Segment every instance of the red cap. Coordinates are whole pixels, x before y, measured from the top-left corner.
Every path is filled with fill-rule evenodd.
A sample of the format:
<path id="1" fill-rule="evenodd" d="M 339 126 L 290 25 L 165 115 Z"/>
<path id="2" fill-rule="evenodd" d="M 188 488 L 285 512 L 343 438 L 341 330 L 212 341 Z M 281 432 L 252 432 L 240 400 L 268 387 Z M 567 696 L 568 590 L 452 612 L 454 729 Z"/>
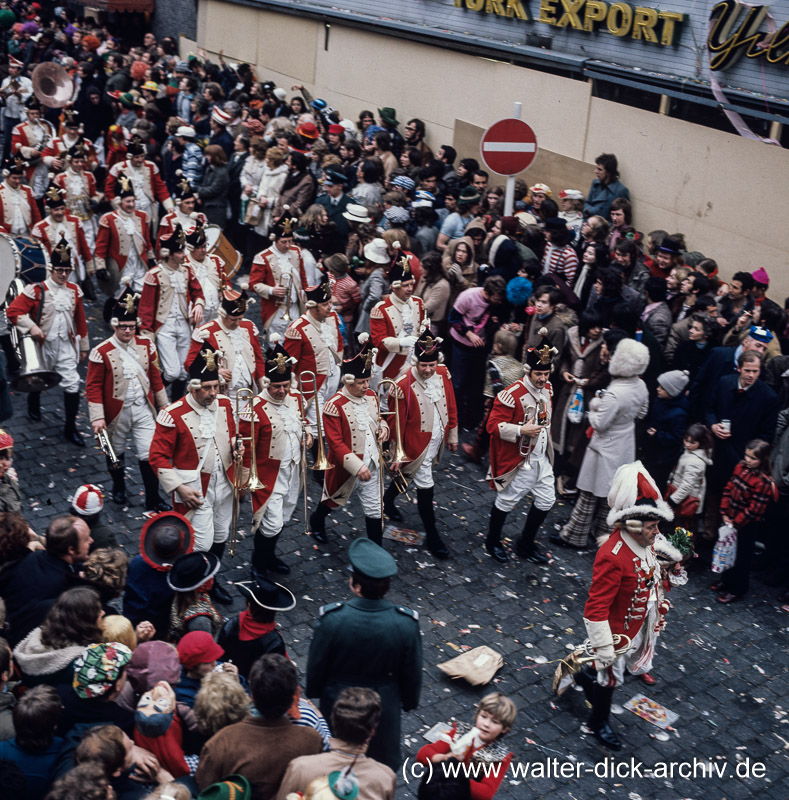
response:
<path id="1" fill-rule="evenodd" d="M 187 669 L 192 669 L 201 664 L 216 661 L 224 655 L 224 650 L 216 643 L 211 635 L 205 631 L 193 631 L 182 637 L 177 646 L 180 663 Z"/>
<path id="2" fill-rule="evenodd" d="M 328 128 L 328 134 L 345 135 L 345 129 L 342 125 L 338 124 L 331 124 Z"/>

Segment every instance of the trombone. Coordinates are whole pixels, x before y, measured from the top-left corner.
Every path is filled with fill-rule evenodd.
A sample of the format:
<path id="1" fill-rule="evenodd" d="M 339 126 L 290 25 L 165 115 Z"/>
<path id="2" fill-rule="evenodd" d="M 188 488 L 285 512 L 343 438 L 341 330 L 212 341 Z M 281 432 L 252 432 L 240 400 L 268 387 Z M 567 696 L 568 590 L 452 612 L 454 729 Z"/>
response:
<path id="1" fill-rule="evenodd" d="M 284 313 L 281 319 L 285 322 L 290 322 L 292 319 L 289 313 L 290 303 L 290 298 L 293 278 L 292 277 L 292 273 L 288 272 L 285 276 L 281 275 L 277 285 L 285 287 L 285 295 L 280 304 L 284 306 Z"/>
<path id="2" fill-rule="evenodd" d="M 250 424 L 250 436 L 242 437 L 239 430 L 236 436 L 234 447 L 234 458 L 236 465 L 234 472 L 232 510 L 229 546 L 229 554 L 235 557 L 238 538 L 238 522 L 240 510 L 241 491 L 254 491 L 267 488 L 259 479 L 257 463 L 254 401 L 255 395 L 254 391 L 248 388 L 240 388 L 236 395 L 236 417 L 239 421 L 239 427 L 243 414 L 248 413 Z M 250 471 L 246 481 L 243 480 L 241 462 L 240 444 L 248 441 L 251 449 L 250 466 Z M 247 406 L 242 414 L 241 409 L 241 402 L 246 402 Z"/>
<path id="3" fill-rule="evenodd" d="M 301 460 L 302 479 L 304 488 L 304 514 L 305 534 L 310 532 L 307 529 L 309 524 L 308 513 L 308 491 L 307 468 L 306 435 L 307 420 L 306 415 L 305 388 L 304 389 L 305 380 L 312 385 L 312 393 L 316 411 L 316 426 L 317 452 L 315 461 L 311 468 L 314 471 L 324 471 L 333 469 L 334 465 L 329 462 L 326 456 L 322 430 L 321 411 L 319 404 L 317 377 L 313 371 L 305 370 L 298 375 L 298 390 L 302 400 L 303 418 L 303 430 L 301 442 L 302 455 Z"/>
<path id="4" fill-rule="evenodd" d="M 95 434 L 101 450 L 110 463 L 110 469 L 118 469 L 120 466 L 120 462 L 117 457 L 107 432 L 106 427 Z"/>
<path id="5" fill-rule="evenodd" d="M 402 464 L 408 460 L 402 444 L 402 435 L 399 414 L 399 400 L 395 391 L 395 411 L 381 411 L 381 405 L 387 395 L 383 388 L 388 386 L 396 390 L 397 386 L 394 380 L 384 378 L 379 383 L 376 391 L 378 406 L 378 429 L 384 416 L 395 415 L 395 443 L 394 452 L 389 449 L 390 455 L 389 462 L 385 458 L 381 442 L 377 441 L 379 456 L 379 491 L 380 497 L 382 530 L 384 523 L 383 499 L 384 495 L 384 470 L 390 476 L 400 494 L 406 493 L 408 488 L 408 479 L 398 470 L 394 470 L 392 466 L 396 463 Z"/>

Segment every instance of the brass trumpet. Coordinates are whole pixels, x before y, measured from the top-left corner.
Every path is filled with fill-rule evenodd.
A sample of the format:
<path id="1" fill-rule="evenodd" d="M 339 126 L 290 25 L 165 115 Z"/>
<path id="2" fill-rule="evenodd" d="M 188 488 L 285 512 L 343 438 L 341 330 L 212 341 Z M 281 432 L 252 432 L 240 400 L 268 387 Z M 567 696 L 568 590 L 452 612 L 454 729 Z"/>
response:
<path id="1" fill-rule="evenodd" d="M 106 427 L 95 434 L 100 448 L 103 453 L 107 458 L 110 464 L 110 469 L 116 469 L 120 467 L 120 462 L 117 457 L 106 430 Z"/>
<path id="2" fill-rule="evenodd" d="M 553 692 L 559 696 L 570 686 L 572 676 L 582 668 L 584 664 L 592 662 L 596 659 L 588 639 L 584 644 L 577 648 L 568 656 L 560 661 L 555 671 L 553 681 Z M 631 638 L 623 634 L 613 634 L 613 642 L 616 657 L 626 653 L 631 645 Z"/>
<path id="3" fill-rule="evenodd" d="M 286 291 L 281 303 L 284 307 L 284 313 L 281 320 L 285 322 L 290 322 L 292 318 L 289 313 L 291 289 L 293 280 L 292 273 L 288 272 L 286 276 L 280 276 L 278 284 L 280 286 L 284 286 Z"/>
<path id="4" fill-rule="evenodd" d="M 399 416 L 399 400 L 395 393 L 395 411 L 381 411 L 381 406 L 386 395 L 384 388 L 388 386 L 396 390 L 396 382 L 391 379 L 383 379 L 379 382 L 376 392 L 379 411 L 378 415 L 379 427 L 384 416 L 395 415 L 395 435 L 394 452 L 389 448 L 390 456 L 388 462 L 385 457 L 381 443 L 378 441 L 379 459 L 379 489 L 380 495 L 382 527 L 384 523 L 383 501 L 384 493 L 384 471 L 390 476 L 398 492 L 402 494 L 407 492 L 409 482 L 399 469 L 395 471 L 392 466 L 396 463 L 402 464 L 408 460 L 402 442 L 402 435 Z"/>
<path id="5" fill-rule="evenodd" d="M 267 488 L 259 479 L 257 465 L 254 400 L 255 396 L 254 391 L 248 388 L 240 388 L 236 395 L 236 417 L 240 422 L 243 414 L 248 412 L 250 424 L 250 437 L 242 437 L 238 431 L 234 447 L 234 459 L 236 463 L 236 468 L 234 472 L 232 509 L 229 544 L 229 552 L 230 556 L 235 556 L 238 539 L 238 522 L 240 511 L 240 496 L 242 491 L 253 491 Z M 242 478 L 241 455 L 240 445 L 247 440 L 250 444 L 251 450 L 250 472 L 246 482 Z M 241 413 L 241 402 L 247 402 L 247 408 Z"/>
<path id="6" fill-rule="evenodd" d="M 532 424 L 536 419 L 536 424 L 543 426 L 547 424 L 547 408 L 544 400 L 538 400 L 536 408 L 532 407 L 527 408 L 521 425 Z M 519 438 L 519 455 L 526 457 L 525 469 L 531 469 L 530 460 L 532 450 L 531 437 L 521 435 Z"/>

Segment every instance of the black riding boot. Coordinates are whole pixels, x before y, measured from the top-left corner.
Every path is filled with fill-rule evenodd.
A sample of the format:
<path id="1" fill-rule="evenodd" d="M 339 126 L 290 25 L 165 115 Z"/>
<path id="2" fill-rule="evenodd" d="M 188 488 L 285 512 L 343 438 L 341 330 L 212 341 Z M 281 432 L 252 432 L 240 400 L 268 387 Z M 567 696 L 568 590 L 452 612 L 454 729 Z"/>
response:
<path id="1" fill-rule="evenodd" d="M 125 481 L 125 454 L 121 454 L 118 458 L 118 466 L 113 468 L 111 460 L 106 457 L 108 471 L 112 480 L 112 486 L 111 497 L 114 503 L 121 505 L 127 504 L 127 495 Z"/>
<path id="2" fill-rule="evenodd" d="M 392 520 L 396 522 L 403 522 L 404 519 L 401 513 L 395 505 L 395 501 L 399 493 L 395 485 L 394 481 L 392 481 L 385 490 L 383 498 L 384 502 L 384 513 Z"/>
<path id="3" fill-rule="evenodd" d="M 171 402 L 175 402 L 186 394 L 187 380 L 178 380 L 173 380 L 170 385 L 170 394 Z"/>
<path id="4" fill-rule="evenodd" d="M 609 724 L 609 717 L 614 687 L 604 687 L 595 682 L 592 688 L 592 711 L 587 725 L 599 742 L 609 749 L 619 751 L 623 745 Z"/>
<path id="5" fill-rule="evenodd" d="M 573 675 L 574 682 L 579 685 L 582 689 L 586 699 L 590 704 L 592 703 L 594 688 L 596 681 L 596 676 L 588 671 L 587 667 L 585 666 Z"/>
<path id="6" fill-rule="evenodd" d="M 310 523 L 310 530 L 314 539 L 319 543 L 327 543 L 327 538 L 325 528 L 325 522 L 326 518 L 332 509 L 324 502 L 320 502 L 315 511 L 310 516 L 309 525 Z"/>
<path id="7" fill-rule="evenodd" d="M 212 587 L 209 593 L 213 600 L 224 605 L 231 605 L 233 601 L 232 596 L 224 588 L 220 583 L 216 575 Z M 224 554 L 226 546 L 226 542 L 218 543 L 214 542 L 209 549 L 209 552 L 215 555 L 221 560 Z"/>
<path id="8" fill-rule="evenodd" d="M 275 550 L 277 542 L 281 534 L 273 536 L 265 536 L 256 530 L 254 540 L 254 550 L 252 560 L 252 566 L 254 571 L 263 574 L 267 571 L 273 572 L 282 575 L 288 575 L 290 572 L 290 568 L 284 561 L 277 557 Z"/>
<path id="9" fill-rule="evenodd" d="M 500 563 L 507 563 L 509 559 L 501 543 L 501 535 L 508 513 L 497 508 L 494 503 L 490 513 L 489 526 L 489 530 L 485 546 L 486 550 L 494 559 Z"/>
<path id="10" fill-rule="evenodd" d="M 79 409 L 80 399 L 80 392 L 70 393 L 64 393 L 65 420 L 64 435 L 66 440 L 80 447 L 85 447 L 85 442 L 82 436 L 76 428 L 76 417 Z"/>
<path id="11" fill-rule="evenodd" d="M 426 532 L 425 546 L 431 554 L 438 558 L 443 559 L 448 558 L 450 554 L 448 549 L 438 533 L 433 505 L 434 487 L 428 488 L 417 488 L 417 507 Z"/>
<path id="12" fill-rule="evenodd" d="M 383 524 L 380 517 L 365 517 L 367 535 L 368 539 L 382 547 L 383 533 Z"/>
<path id="13" fill-rule="evenodd" d="M 41 421 L 42 418 L 40 406 L 41 394 L 40 392 L 30 392 L 27 396 L 27 414 L 30 419 L 34 421 Z"/>
<path id="14" fill-rule="evenodd" d="M 548 562 L 547 557 L 542 554 L 535 543 L 536 534 L 550 511 L 539 510 L 533 503 L 529 512 L 521 535 L 516 545 L 516 551 L 519 557 L 523 558 L 533 563 L 540 564 Z"/>
<path id="15" fill-rule="evenodd" d="M 138 462 L 140 472 L 145 491 L 145 507 L 146 511 L 162 512 L 171 510 L 171 505 L 159 495 L 159 482 L 148 460 L 143 460 Z"/>

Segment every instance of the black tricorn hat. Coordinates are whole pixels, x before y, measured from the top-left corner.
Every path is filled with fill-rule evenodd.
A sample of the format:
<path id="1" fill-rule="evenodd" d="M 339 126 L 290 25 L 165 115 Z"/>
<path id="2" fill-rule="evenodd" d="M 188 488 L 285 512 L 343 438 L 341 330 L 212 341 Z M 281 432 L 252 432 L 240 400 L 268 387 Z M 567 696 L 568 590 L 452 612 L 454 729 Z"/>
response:
<path id="1" fill-rule="evenodd" d="M 178 556 L 167 575 L 168 586 L 176 592 L 194 591 L 211 578 L 217 573 L 221 565 L 220 558 L 211 552 L 192 552 Z"/>
<path id="2" fill-rule="evenodd" d="M 542 327 L 538 332 L 541 337 L 540 346 L 528 348 L 526 354 L 525 365 L 530 370 L 535 370 L 539 371 L 552 370 L 555 357 L 558 355 L 558 351 L 546 337 L 548 332 L 546 328 Z"/>
<path id="3" fill-rule="evenodd" d="M 276 583 L 260 575 L 255 574 L 255 580 L 239 582 L 235 584 L 241 594 L 252 603 L 262 608 L 274 611 L 286 611 L 295 607 L 296 599 L 292 592 L 284 586 Z"/>
<path id="4" fill-rule="evenodd" d="M 342 373 L 346 380 L 350 378 L 350 382 L 356 379 L 366 379 L 371 377 L 372 366 L 376 351 L 370 345 L 369 335 L 366 332 L 359 335 L 358 340 L 360 347 L 355 357 L 342 361 Z"/>

